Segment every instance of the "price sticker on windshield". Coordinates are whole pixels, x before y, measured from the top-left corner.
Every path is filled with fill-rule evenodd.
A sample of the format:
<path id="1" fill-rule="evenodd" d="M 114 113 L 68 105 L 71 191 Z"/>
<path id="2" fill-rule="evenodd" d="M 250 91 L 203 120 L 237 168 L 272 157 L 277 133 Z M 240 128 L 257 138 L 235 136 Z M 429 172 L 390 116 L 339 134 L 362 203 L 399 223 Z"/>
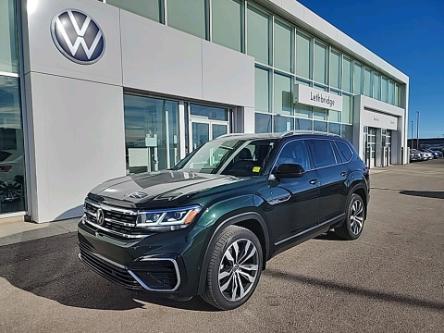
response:
<path id="1" fill-rule="evenodd" d="M 252 168 L 252 172 L 255 173 L 260 173 L 261 169 L 261 167 L 259 166 L 255 166 Z"/>

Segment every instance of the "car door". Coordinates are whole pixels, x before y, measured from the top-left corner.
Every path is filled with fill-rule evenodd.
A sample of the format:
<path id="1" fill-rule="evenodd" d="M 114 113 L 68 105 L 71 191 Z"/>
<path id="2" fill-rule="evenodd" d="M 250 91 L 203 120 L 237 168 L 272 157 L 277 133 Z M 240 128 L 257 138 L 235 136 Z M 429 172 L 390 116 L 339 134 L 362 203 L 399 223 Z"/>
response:
<path id="1" fill-rule="evenodd" d="M 275 245 L 286 244 L 302 232 L 316 225 L 318 221 L 319 189 L 316 172 L 311 167 L 308 150 L 304 140 L 293 140 L 284 144 L 275 162 L 272 173 L 280 164 L 299 164 L 304 168 L 305 172 L 301 175 L 297 177 L 287 178 L 279 178 L 272 182 L 269 182 L 269 187 L 265 189 L 266 195 L 266 200 L 270 209 L 267 213 L 271 228 L 272 237 Z"/>
<path id="2" fill-rule="evenodd" d="M 319 223 L 323 223 L 339 216 L 344 213 L 347 196 L 347 188 L 346 184 L 348 173 L 347 164 L 342 164 L 339 156 L 336 156 L 333 141 L 328 139 L 312 139 L 307 141 L 313 164 L 316 169 L 320 184 L 319 213 Z"/>

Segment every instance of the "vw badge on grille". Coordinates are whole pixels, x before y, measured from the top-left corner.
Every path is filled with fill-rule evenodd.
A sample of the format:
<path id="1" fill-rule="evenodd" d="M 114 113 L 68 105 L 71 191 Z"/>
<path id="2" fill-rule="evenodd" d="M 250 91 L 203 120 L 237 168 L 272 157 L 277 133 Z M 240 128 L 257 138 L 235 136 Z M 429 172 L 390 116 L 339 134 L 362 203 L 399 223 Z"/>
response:
<path id="1" fill-rule="evenodd" d="M 135 191 L 137 192 L 134 192 L 128 195 L 128 197 L 137 199 L 141 199 L 147 197 L 148 195 L 147 193 L 139 191 Z"/>
<path id="2" fill-rule="evenodd" d="M 68 9 L 53 18 L 51 26 L 51 32 L 54 43 L 60 52 L 73 62 L 86 65 L 94 63 L 100 59 L 104 52 L 105 47 L 105 43 L 102 31 L 98 24 L 88 15 L 78 10 Z"/>
<path id="3" fill-rule="evenodd" d="M 99 208 L 98 210 L 97 208 L 96 215 L 96 222 L 98 225 L 102 225 L 104 224 L 105 218 L 103 210 Z"/>

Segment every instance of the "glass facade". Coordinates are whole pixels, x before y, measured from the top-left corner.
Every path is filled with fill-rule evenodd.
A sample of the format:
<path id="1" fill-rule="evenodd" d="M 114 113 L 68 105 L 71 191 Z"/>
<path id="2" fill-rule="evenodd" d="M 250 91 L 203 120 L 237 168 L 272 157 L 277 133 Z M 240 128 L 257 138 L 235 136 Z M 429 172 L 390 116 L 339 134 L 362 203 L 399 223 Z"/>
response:
<path id="1" fill-rule="evenodd" d="M 108 0 L 107 2 L 130 10 L 176 28 L 254 57 L 256 62 L 255 77 L 255 89 L 256 131 L 284 131 L 288 129 L 331 132 L 345 136 L 351 136 L 351 125 L 353 121 L 353 95 L 362 94 L 395 105 L 401 106 L 404 86 L 365 64 L 338 49 L 334 49 L 326 42 L 267 10 L 255 1 L 233 0 L 151 0 L 129 1 Z M 294 103 L 293 88 L 295 83 L 304 84 L 325 91 L 343 96 L 343 111 L 320 110 Z"/>
<path id="2" fill-rule="evenodd" d="M 242 1 L 234 0 L 212 0 L 212 39 L 214 42 L 238 51 L 242 51 L 243 13 L 243 6 Z"/>
<path id="3" fill-rule="evenodd" d="M 328 44 L 316 37 L 311 36 L 300 28 L 276 15 L 272 14 L 254 1 L 234 0 L 105 0 L 110 4 L 166 24 L 199 37 L 253 56 L 258 64 L 290 74 L 297 80 L 306 80 L 312 87 L 316 84 L 328 91 L 333 89 L 342 94 L 361 94 L 395 105 L 401 106 L 404 86 L 371 68 L 366 67 L 348 55 L 333 49 Z M 0 6 L 0 43 L 14 31 L 14 25 L 8 25 L 2 16 L 11 10 L 13 0 L 4 0 Z M 11 66 L 11 60 L 17 47 L 11 44 L 10 48 L 1 48 L 0 53 L 0 69 L 5 61 Z M 257 105 L 257 111 L 263 112 L 263 103 Z M 269 89 L 273 90 L 272 81 Z"/>
<path id="4" fill-rule="evenodd" d="M 274 50 L 274 63 L 277 68 L 290 72 L 292 68 L 292 51 L 291 51 L 293 43 L 292 42 L 292 29 L 288 26 L 278 21 L 275 21 L 274 32 L 275 45 Z"/>
<path id="5" fill-rule="evenodd" d="M 297 33 L 296 38 L 296 74 L 304 78 L 310 78 L 310 73 L 311 51 L 311 42 L 309 38 L 304 35 Z"/>
<path id="6" fill-rule="evenodd" d="M 18 73 L 18 49 L 17 28 L 17 24 L 15 24 L 15 0 L 2 0 L 0 3 L 0 72 L 7 72 Z"/>
<path id="7" fill-rule="evenodd" d="M 23 139 L 23 130 L 21 112 L 20 90 L 19 67 L 18 44 L 18 37 L 16 15 L 17 8 L 15 7 L 16 1 L 10 0 L 0 1 L 0 114 L 0 214 L 25 211 L 26 205 L 25 166 Z"/>
<path id="8" fill-rule="evenodd" d="M 259 62 L 265 64 L 269 64 L 270 60 L 270 18 L 267 14 L 260 11 L 255 8 L 248 6 L 247 15 L 247 37 L 248 41 L 247 46 L 247 53 L 255 58 Z"/>
<path id="9" fill-rule="evenodd" d="M 179 102 L 128 94 L 124 96 L 124 108 L 127 173 L 137 173 L 149 171 L 156 171 L 169 168 L 175 165 L 179 160 L 180 149 L 178 113 Z"/>
<path id="10" fill-rule="evenodd" d="M 207 2 L 204 0 L 189 0 L 185 1 L 181 0 L 168 0 L 167 7 L 167 21 L 170 26 L 194 35 L 201 38 L 206 39 L 207 37 Z M 141 2 L 146 0 L 140 0 Z"/>

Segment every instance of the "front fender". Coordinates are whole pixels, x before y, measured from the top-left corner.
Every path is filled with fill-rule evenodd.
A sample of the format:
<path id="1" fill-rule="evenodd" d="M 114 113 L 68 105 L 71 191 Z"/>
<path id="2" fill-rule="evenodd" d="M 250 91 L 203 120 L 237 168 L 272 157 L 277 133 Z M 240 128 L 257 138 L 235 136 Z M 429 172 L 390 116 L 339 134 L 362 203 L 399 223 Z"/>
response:
<path id="1" fill-rule="evenodd" d="M 199 288 L 198 293 L 201 294 L 204 292 L 205 288 L 206 273 L 208 268 L 208 261 L 210 254 L 210 250 L 214 245 L 217 240 L 218 235 L 228 226 L 244 221 L 250 220 L 257 221 L 261 228 L 264 236 L 264 263 L 269 258 L 270 244 L 268 229 L 266 222 L 258 207 L 259 203 L 263 201 L 254 195 L 244 195 L 238 197 L 230 198 L 223 201 L 220 201 L 206 209 L 199 220 L 198 225 L 209 230 L 204 253 L 202 253 L 200 268 Z"/>

